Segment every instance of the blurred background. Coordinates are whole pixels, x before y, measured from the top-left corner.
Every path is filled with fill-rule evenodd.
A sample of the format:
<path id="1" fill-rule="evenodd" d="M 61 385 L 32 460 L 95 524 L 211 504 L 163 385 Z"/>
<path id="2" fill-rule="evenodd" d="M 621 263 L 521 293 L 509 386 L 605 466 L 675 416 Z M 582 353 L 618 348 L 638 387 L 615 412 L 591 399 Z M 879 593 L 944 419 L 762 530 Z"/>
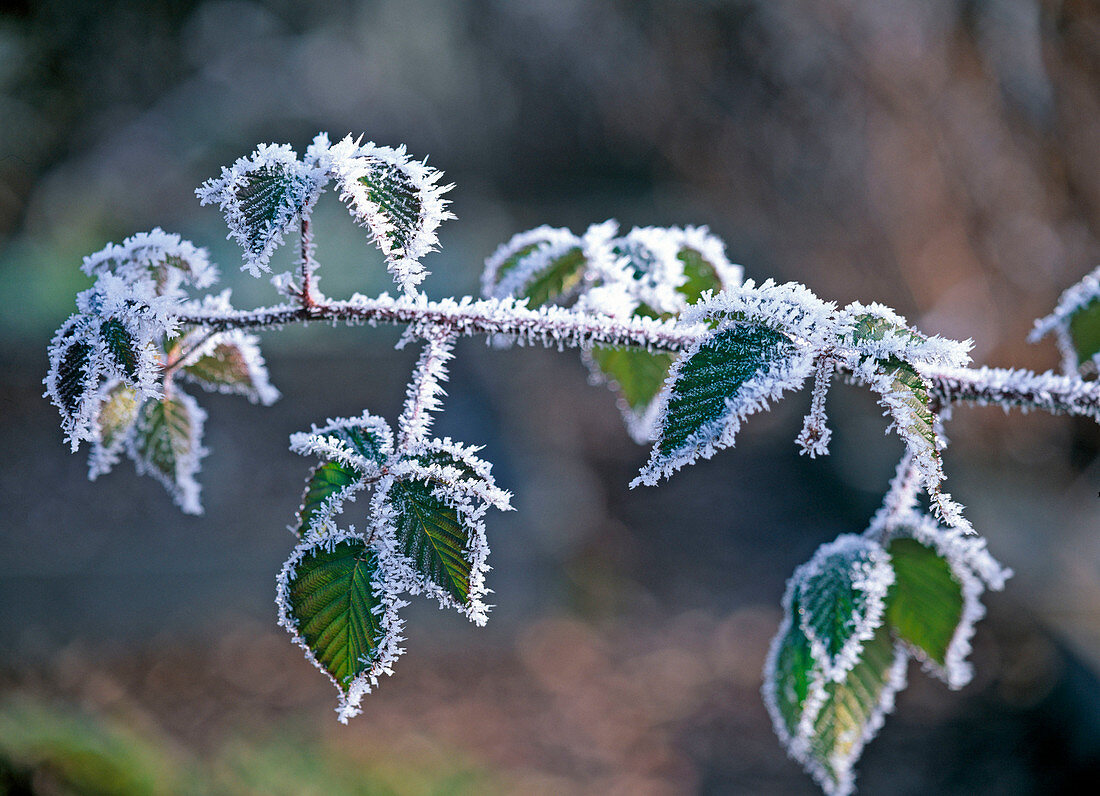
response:
<path id="1" fill-rule="evenodd" d="M 287 531 L 310 463 L 286 451 L 288 434 L 364 408 L 395 419 L 415 351 L 395 352 L 396 330 L 309 328 L 266 334 L 263 347 L 282 400 L 269 410 L 208 394 L 203 518 L 183 517 L 155 481 L 137 478 L 128 463 L 93 485 L 86 481 L 85 451 L 70 456 L 42 387 L 47 342 L 89 282 L 77 269 L 82 256 L 156 225 L 210 248 L 239 307 L 278 301 L 268 282 L 246 277 L 216 209 L 199 207 L 192 190 L 260 142 L 291 142 L 300 152 L 319 130 L 406 145 L 458 183 L 425 288 L 431 297 L 476 293 L 482 259 L 513 233 L 543 223 L 580 229 L 611 216 L 630 225 L 709 224 L 750 277 L 801 281 L 827 300 L 889 303 L 926 332 L 973 339 L 977 363 L 1047 369 L 1058 361 L 1052 344 L 1026 345 L 1030 324 L 1100 259 L 1100 6 L 1085 0 L 764 0 L 739 2 L 480 0 L 82 2 L 51 0 L 0 5 L 0 734 L 0 793 L 816 793 L 809 780 L 782 752 L 759 698 L 760 672 L 786 578 L 821 543 L 865 527 L 902 451 L 868 394 L 840 385 L 829 396 L 834 455 L 809 462 L 793 446 L 809 396 L 797 394 L 748 424 L 736 447 L 654 489 L 626 489 L 647 452 L 629 442 L 609 392 L 591 386 L 575 352 L 488 349 L 480 339 L 460 342 L 439 433 L 482 446 L 519 511 L 489 517 L 496 608 L 485 630 L 421 601 L 407 609 L 408 653 L 348 728 L 334 722 L 335 693 L 275 625 L 274 576 L 293 545 Z M 1092 422 L 959 408 L 945 462 L 952 490 L 997 557 L 1017 572 L 1005 593 L 992 595 L 975 641 L 976 681 L 956 694 L 911 667 L 909 688 L 859 766 L 863 793 L 1073 793 L 1100 770 L 1100 435 Z M 379 257 L 330 193 L 316 210 L 323 290 L 333 297 L 393 289 Z"/>

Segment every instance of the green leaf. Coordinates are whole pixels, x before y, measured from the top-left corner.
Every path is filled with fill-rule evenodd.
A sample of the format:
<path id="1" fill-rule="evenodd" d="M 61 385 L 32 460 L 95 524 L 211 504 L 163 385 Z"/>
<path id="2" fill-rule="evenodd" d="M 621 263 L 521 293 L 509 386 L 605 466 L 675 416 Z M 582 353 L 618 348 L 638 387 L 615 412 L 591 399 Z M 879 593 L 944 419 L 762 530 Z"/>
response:
<path id="1" fill-rule="evenodd" d="M 673 359 L 671 354 L 661 352 L 651 353 L 641 349 L 598 347 L 591 351 L 592 358 L 606 378 L 614 383 L 627 406 L 636 413 L 643 413 L 658 396 L 668 375 Z"/>
<path id="2" fill-rule="evenodd" d="M 230 343 L 218 343 L 212 351 L 182 369 L 191 377 L 212 386 L 241 387 L 248 388 L 253 386 L 248 365 L 239 347 Z"/>
<path id="3" fill-rule="evenodd" d="M 427 467 L 435 465 L 454 468 L 458 470 L 462 479 L 471 479 L 483 482 L 485 479 L 472 463 L 454 455 L 445 450 L 435 449 L 425 451 L 414 456 L 412 460 L 423 466 Z"/>
<path id="4" fill-rule="evenodd" d="M 120 320 L 112 318 L 103 322 L 100 327 L 100 335 L 109 354 L 130 380 L 134 380 L 137 376 L 138 356 L 133 337 Z"/>
<path id="5" fill-rule="evenodd" d="M 498 284 L 506 274 L 511 271 L 525 258 L 541 246 L 538 242 L 534 242 L 527 245 L 522 246 L 503 260 L 496 269 L 494 282 Z"/>
<path id="6" fill-rule="evenodd" d="M 370 671 L 381 656 L 386 630 L 382 622 L 384 604 L 377 553 L 360 540 L 349 537 L 327 549 L 323 543 L 314 546 L 298 561 L 286 583 L 286 610 L 296 626 L 297 634 L 310 651 L 319 667 L 329 674 L 343 694 L 348 695 L 353 679 Z"/>
<path id="7" fill-rule="evenodd" d="M 677 257 L 684 265 L 684 271 L 688 281 L 676 289 L 685 296 L 689 305 L 697 302 L 704 291 L 709 290 L 719 292 L 724 286 L 716 269 L 699 251 L 693 248 L 687 247 L 680 250 Z"/>
<path id="8" fill-rule="evenodd" d="M 728 416 L 731 402 L 736 403 L 739 391 L 750 380 L 763 374 L 792 355 L 796 346 L 787 336 L 762 324 L 740 324 L 711 335 L 681 366 L 672 388 L 658 449 L 664 455 L 670 455 L 685 446 L 693 436 L 703 433 L 707 427 L 721 424 Z"/>
<path id="9" fill-rule="evenodd" d="M 878 544 L 857 536 L 844 535 L 835 542 L 821 547 L 809 565 L 796 574 L 799 624 L 812 646 L 826 676 L 834 678 L 850 667 L 852 660 L 858 657 L 863 637 L 882 621 L 883 603 L 890 577 L 889 565 Z"/>
<path id="10" fill-rule="evenodd" d="M 931 408 L 928 386 L 912 366 L 894 356 L 882 361 L 885 373 L 893 379 L 891 391 L 903 397 L 907 412 L 894 418 L 898 425 L 909 431 L 913 436 L 922 440 L 927 450 L 937 460 L 940 456 L 935 429 L 935 415 Z"/>
<path id="11" fill-rule="evenodd" d="M 528 299 L 528 306 L 534 308 L 569 295 L 582 283 L 587 263 L 582 248 L 576 247 L 568 250 L 559 256 L 550 259 L 543 268 L 530 277 L 519 296 Z"/>
<path id="12" fill-rule="evenodd" d="M 298 526 L 295 533 L 302 538 L 307 532 L 326 501 L 359 481 L 362 476 L 352 468 L 337 462 L 326 462 L 316 466 L 307 480 L 304 494 L 297 514 Z"/>
<path id="13" fill-rule="evenodd" d="M 1074 312 L 1069 321 L 1069 333 L 1078 361 L 1079 366 L 1093 361 L 1100 352 L 1100 298 L 1095 298 L 1082 308 Z"/>
<path id="14" fill-rule="evenodd" d="M 829 682 L 824 685 L 825 698 L 814 719 L 803 762 L 828 794 L 846 794 L 852 792 L 854 776 L 852 768 L 866 744 L 880 728 L 885 714 L 892 710 L 894 694 L 904 686 L 904 654 L 897 651 L 888 629 L 884 626 L 878 629 L 872 639 L 866 642 L 860 661 L 848 674 L 843 682 Z"/>
<path id="15" fill-rule="evenodd" d="M 416 573 L 427 582 L 437 585 L 460 605 L 468 604 L 470 594 L 473 563 L 466 551 L 474 529 L 464 522 L 457 509 L 433 494 L 431 480 L 411 480 L 394 481 L 386 500 L 394 511 L 394 524 L 398 549 L 411 563 Z"/>
<path id="16" fill-rule="evenodd" d="M 895 583 L 891 586 L 886 603 L 886 620 L 897 636 L 942 668 L 946 668 L 949 649 L 958 627 L 963 620 L 964 602 L 962 586 L 953 575 L 950 563 L 933 549 L 913 538 L 894 538 L 887 547 L 895 574 Z"/>
<path id="17" fill-rule="evenodd" d="M 913 342 L 925 342 L 927 338 L 911 330 L 892 321 L 874 314 L 866 313 L 857 317 L 853 325 L 852 332 L 853 342 L 857 345 L 863 341 L 878 341 L 883 340 L 887 333 L 891 333 L 907 337 Z"/>
<path id="18" fill-rule="evenodd" d="M 298 168 L 288 163 L 271 162 L 254 169 L 245 174 L 233 193 L 239 214 L 236 235 L 238 239 L 252 257 L 265 263 L 271 251 L 294 219 L 302 210 L 312 190 L 311 179 Z"/>
<path id="19" fill-rule="evenodd" d="M 370 169 L 358 180 L 366 189 L 366 196 L 391 225 L 383 234 L 388 238 L 391 250 L 405 257 L 414 239 L 420 232 L 424 210 L 421 192 L 416 182 L 401 168 L 396 165 L 369 158 Z"/>
<path id="20" fill-rule="evenodd" d="M 384 465 L 387 457 L 386 441 L 382 434 L 368 428 L 356 427 L 345 427 L 331 430 L 327 432 L 328 435 L 345 442 L 357 453 L 380 466 Z"/>

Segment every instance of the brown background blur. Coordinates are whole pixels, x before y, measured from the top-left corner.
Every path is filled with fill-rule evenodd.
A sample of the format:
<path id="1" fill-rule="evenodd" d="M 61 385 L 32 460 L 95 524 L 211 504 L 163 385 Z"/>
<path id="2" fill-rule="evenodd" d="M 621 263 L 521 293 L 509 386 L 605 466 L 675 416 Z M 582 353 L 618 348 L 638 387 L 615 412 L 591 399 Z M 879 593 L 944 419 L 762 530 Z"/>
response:
<path id="1" fill-rule="evenodd" d="M 1052 344 L 1026 345 L 1030 324 L 1100 259 L 1100 4 L 1078 0 L 651 2 L 386 0 L 381 2 L 77 2 L 4 3 L 0 15 L 0 753 L 0 792 L 56 792 L 98 765 L 142 773 L 132 782 L 116 772 L 107 792 L 412 793 L 814 793 L 808 779 L 782 753 L 756 692 L 785 577 L 821 543 L 863 527 L 881 497 L 901 447 L 866 394 L 839 385 L 830 396 L 834 455 L 810 463 L 792 445 L 809 398 L 799 394 L 748 424 L 736 448 L 680 474 L 658 490 L 625 488 L 646 454 L 627 440 L 608 392 L 588 386 L 576 354 L 460 344 L 439 433 L 482 445 L 519 511 L 489 518 L 496 608 L 484 631 L 420 602 L 408 609 L 408 653 L 348 729 L 334 724 L 332 690 L 274 625 L 273 577 L 293 544 L 287 531 L 309 463 L 285 450 L 287 435 L 331 416 L 370 411 L 395 418 L 414 352 L 394 352 L 395 330 L 309 328 L 266 335 L 265 352 L 283 399 L 269 410 L 221 396 L 198 396 L 209 412 L 203 518 L 181 517 L 161 488 L 126 465 L 94 485 L 84 480 L 84 454 L 67 454 L 54 411 L 40 395 L 47 341 L 89 281 L 77 270 L 81 256 L 158 224 L 210 248 L 239 307 L 277 300 L 267 281 L 248 279 L 215 209 L 198 207 L 193 188 L 260 142 L 291 142 L 300 152 L 319 129 L 408 146 L 458 183 L 425 289 L 433 297 L 476 292 L 481 260 L 512 233 L 544 222 L 576 229 L 612 216 L 624 225 L 708 223 L 751 277 L 801 281 L 827 300 L 884 301 L 926 332 L 973 339 L 976 363 L 1044 369 L 1057 364 Z M 954 695 L 912 666 L 910 688 L 859 766 L 865 793 L 1069 793 L 1100 772 L 1100 441 L 1095 423 L 961 408 L 949 426 L 948 484 L 996 555 L 1018 573 L 977 631 L 975 683 Z M 379 258 L 330 193 L 317 209 L 322 288 L 331 296 L 393 290 Z"/>

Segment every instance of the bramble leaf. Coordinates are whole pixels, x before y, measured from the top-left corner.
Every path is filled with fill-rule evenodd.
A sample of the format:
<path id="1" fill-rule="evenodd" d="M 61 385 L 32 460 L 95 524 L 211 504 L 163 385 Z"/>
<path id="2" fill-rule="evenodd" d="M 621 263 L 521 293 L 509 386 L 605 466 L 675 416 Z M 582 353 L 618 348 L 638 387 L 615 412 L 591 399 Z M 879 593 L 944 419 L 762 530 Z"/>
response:
<path id="1" fill-rule="evenodd" d="M 1100 298 L 1095 298 L 1084 307 L 1072 315 L 1069 324 L 1069 334 L 1077 359 L 1078 367 L 1091 363 L 1092 369 L 1096 369 L 1097 358 L 1100 353 Z"/>
<path id="2" fill-rule="evenodd" d="M 192 397 L 177 389 L 161 398 L 147 400 L 139 410 L 133 433 L 128 442 L 129 454 L 135 462 L 138 473 L 151 475 L 162 483 L 185 513 L 202 514 L 199 496 L 200 487 L 195 478 L 201 457 L 207 452 L 201 446 L 202 430 L 206 415 Z"/>
<path id="3" fill-rule="evenodd" d="M 316 455 L 327 461 L 336 461 L 355 469 L 364 475 L 375 475 L 385 464 L 393 450 L 392 432 L 384 419 L 365 412 L 359 417 L 330 420 L 326 426 L 290 435 L 290 450 L 303 455 Z"/>
<path id="4" fill-rule="evenodd" d="M 269 405 L 279 398 L 279 392 L 270 383 L 265 362 L 260 352 L 257 337 L 234 331 L 217 336 L 188 359 L 181 371 L 184 377 L 209 391 L 242 395 L 254 403 Z"/>
<path id="5" fill-rule="evenodd" d="M 238 159 L 230 168 L 223 168 L 220 176 L 205 182 L 196 192 L 203 205 L 217 203 L 224 213 L 230 233 L 244 249 L 244 268 L 254 276 L 270 270 L 268 263 L 273 252 L 283 241 L 284 235 L 298 219 L 310 212 L 323 187 L 321 174 L 301 162 L 289 145 L 260 145 L 252 155 Z"/>
<path id="6" fill-rule="evenodd" d="M 107 351 L 125 376 L 132 382 L 137 378 L 139 354 L 135 347 L 134 337 L 120 320 L 113 317 L 102 322 L 99 328 L 100 334 Z"/>
<path id="7" fill-rule="evenodd" d="M 845 796 L 854 790 L 854 766 L 867 742 L 873 738 L 881 727 L 887 714 L 893 710 L 895 694 L 906 685 L 905 672 L 906 656 L 904 650 L 896 647 L 887 628 L 883 625 L 865 645 L 860 660 L 841 682 L 828 682 L 821 686 L 823 692 L 812 701 L 821 700 L 812 719 L 811 730 L 802 735 L 803 742 L 792 746 L 792 753 L 804 766 L 829 796 Z"/>
<path id="8" fill-rule="evenodd" d="M 328 145 L 327 138 L 319 135 L 307 155 L 315 158 L 335 175 L 341 190 L 341 196 L 358 222 L 367 227 L 375 243 L 385 256 L 388 269 L 405 292 L 413 292 L 428 273 L 419 261 L 438 246 L 436 230 L 442 221 L 455 217 L 446 208 L 450 202 L 441 197 L 454 186 L 439 184 L 441 172 L 409 157 L 403 147 L 393 148 L 378 146 L 370 142 L 363 144 L 348 137 L 334 145 Z"/>
<path id="9" fill-rule="evenodd" d="M 1037 321 L 1028 340 L 1035 342 L 1051 332 L 1055 334 L 1062 359 L 1063 371 L 1067 374 L 1095 375 L 1100 369 L 1100 266 L 1063 292 L 1053 313 Z"/>
<path id="10" fill-rule="evenodd" d="M 134 425 L 140 404 L 137 394 L 133 388 L 121 381 L 117 381 L 112 384 L 105 384 L 101 392 L 102 396 L 95 422 L 97 437 L 93 439 L 89 456 L 89 478 L 93 480 L 100 475 L 107 473 L 117 461 Z"/>
<path id="11" fill-rule="evenodd" d="M 388 576 L 376 550 L 354 535 L 346 534 L 299 545 L 280 573 L 277 600 L 280 610 L 280 622 L 306 651 L 307 658 L 330 677 L 340 693 L 339 715 L 342 722 L 357 714 L 362 695 L 369 692 L 381 674 L 388 674 L 393 661 L 402 651 L 398 646 L 402 624 L 396 612 L 403 603 L 395 598 L 386 585 Z"/>
<path id="12" fill-rule="evenodd" d="M 651 484 L 701 457 L 708 458 L 719 449 L 732 446 L 743 419 L 768 405 L 786 390 L 800 386 L 808 374 L 812 362 L 788 336 L 763 323 L 727 321 L 682 354 L 674 365 L 661 399 L 660 432 L 649 461 L 632 484 Z"/>

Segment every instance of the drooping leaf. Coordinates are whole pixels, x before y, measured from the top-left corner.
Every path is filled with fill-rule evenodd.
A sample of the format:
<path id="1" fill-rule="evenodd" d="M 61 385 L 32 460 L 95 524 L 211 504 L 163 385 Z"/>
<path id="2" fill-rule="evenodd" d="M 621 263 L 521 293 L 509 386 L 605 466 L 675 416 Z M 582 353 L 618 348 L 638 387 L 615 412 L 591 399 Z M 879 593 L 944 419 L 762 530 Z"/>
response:
<path id="1" fill-rule="evenodd" d="M 964 599 L 962 586 L 952 574 L 950 563 L 933 549 L 912 538 L 894 538 L 887 547 L 895 574 L 895 579 L 886 601 L 886 619 L 895 635 L 942 669 L 947 668 L 949 647 L 963 618 Z"/>
<path id="2" fill-rule="evenodd" d="M 743 419 L 766 406 L 786 390 L 800 386 L 809 373 L 812 362 L 787 335 L 759 322 L 727 322 L 682 354 L 673 366 L 669 384 L 663 393 L 659 436 L 648 463 L 631 485 L 650 484 L 701 457 L 708 458 L 718 449 L 730 447 Z"/>
<path id="3" fill-rule="evenodd" d="M 415 572 L 428 584 L 433 584 L 452 598 L 457 605 L 467 605 L 471 590 L 471 575 L 474 564 L 468 552 L 471 544 L 471 535 L 478 531 L 477 527 L 467 523 L 456 508 L 433 493 L 433 484 L 425 480 L 395 481 L 388 493 L 387 502 L 394 512 L 393 521 L 398 551 L 410 562 Z"/>
<path id="4" fill-rule="evenodd" d="M 673 361 L 672 355 L 662 352 L 650 352 L 638 349 L 600 347 L 592 350 L 591 356 L 604 374 L 615 383 L 617 390 L 630 409 L 637 413 L 643 412 L 659 394 Z"/>
<path id="5" fill-rule="evenodd" d="M 339 500 L 339 495 L 361 479 L 362 475 L 352 468 L 337 462 L 326 462 L 316 466 L 307 480 L 304 494 L 297 515 L 297 527 L 296 532 L 299 537 L 304 537 L 328 501 L 336 495 Z"/>
<path id="6" fill-rule="evenodd" d="M 393 598 L 386 585 L 388 576 L 376 550 L 357 537 L 347 534 L 298 546 L 279 576 L 277 601 L 280 608 L 280 621 L 307 652 L 307 658 L 328 675 L 340 692 L 340 717 L 343 722 L 357 713 L 361 697 L 376 685 L 378 676 L 389 671 L 394 658 L 402 651 L 399 647 L 401 623 L 396 611 L 402 604 Z"/>
<path id="7" fill-rule="evenodd" d="M 268 263 L 273 252 L 283 241 L 283 236 L 304 213 L 308 213 L 324 185 L 315 170 L 303 165 L 289 146 L 261 145 L 251 156 L 237 160 L 231 168 L 223 168 L 221 176 L 207 181 L 196 192 L 203 205 L 217 203 L 223 211 L 231 234 L 244 249 L 244 267 L 254 276 L 269 270 Z"/>
<path id="8" fill-rule="evenodd" d="M 987 552 L 985 539 L 940 526 L 930 517 L 921 515 L 912 510 L 903 510 L 887 518 L 884 524 L 873 524 L 865 534 L 885 539 L 896 577 L 887 599 L 886 620 L 893 633 L 922 664 L 925 671 L 942 680 L 951 688 L 958 689 L 970 682 L 974 669 L 967 659 L 976 624 L 986 613 L 981 598 L 986 588 L 1000 590 L 1012 574 Z"/>
<path id="9" fill-rule="evenodd" d="M 200 514 L 202 509 L 199 497 L 200 486 L 195 479 L 201 457 L 207 452 L 201 446 L 202 429 L 206 414 L 190 396 L 176 389 L 161 399 L 148 399 L 140 409 L 128 447 L 139 474 L 150 474 L 162 483 L 185 513 Z"/>
<path id="10" fill-rule="evenodd" d="M 100 335 L 109 354 L 128 379 L 132 381 L 137 378 L 137 374 L 139 354 L 135 347 L 135 341 L 132 334 L 121 321 L 115 318 L 111 318 L 104 321 L 100 326 Z"/>
<path id="11" fill-rule="evenodd" d="M 812 721 L 812 731 L 802 736 L 804 743 L 794 745 L 794 754 L 829 796 L 845 796 L 854 790 L 854 766 L 867 742 L 873 738 L 881 727 L 887 714 L 893 710 L 895 694 L 905 686 L 905 652 L 896 647 L 888 629 L 882 625 L 865 644 L 859 661 L 842 682 L 828 682 L 823 685 L 823 697 Z"/>
<path id="12" fill-rule="evenodd" d="M 795 598 L 799 607 L 798 620 L 824 676 L 832 680 L 840 679 L 859 659 L 864 643 L 883 621 L 884 601 L 889 586 L 893 581 L 893 572 L 881 546 L 874 541 L 853 535 L 843 535 L 833 542 L 819 548 L 810 562 L 795 573 L 794 580 L 796 584 Z"/>

